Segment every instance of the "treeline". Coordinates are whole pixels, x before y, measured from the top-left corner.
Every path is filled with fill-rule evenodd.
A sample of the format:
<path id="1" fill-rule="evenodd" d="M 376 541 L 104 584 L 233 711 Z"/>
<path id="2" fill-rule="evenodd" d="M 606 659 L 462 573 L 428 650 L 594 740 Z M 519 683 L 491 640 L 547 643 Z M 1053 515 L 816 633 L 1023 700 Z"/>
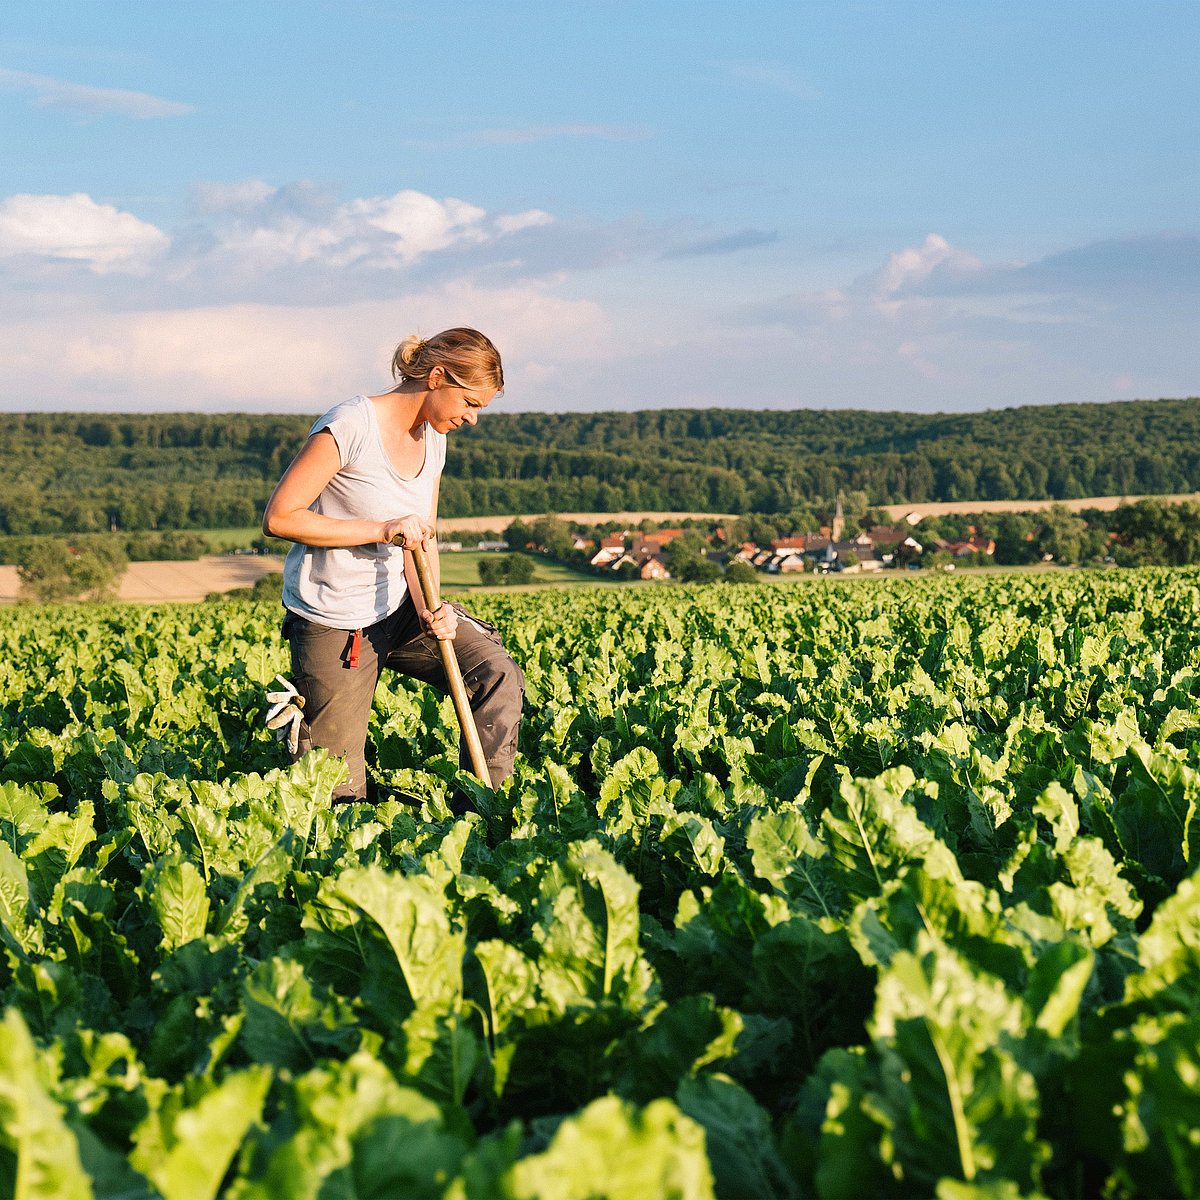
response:
<path id="1" fill-rule="evenodd" d="M 839 493 L 859 493 L 868 505 L 982 500 L 1065 500 L 1089 496 L 1181 493 L 1200 489 L 1200 398 L 1099 404 L 1035 406 L 961 415 L 833 411 L 673 410 L 568 414 L 505 413 L 502 400 L 475 429 L 464 427 L 449 439 L 440 513 L 449 518 L 521 512 L 652 510 L 783 513 L 830 504 Z M 123 414 L 43 414 L 0 415 L 0 458 L 8 484 L 0 498 L 0 534 L 21 535 L 99 530 L 208 529 L 256 524 L 273 486 L 303 443 L 313 418 L 299 415 Z"/>
<path id="2" fill-rule="evenodd" d="M 951 541 L 973 536 L 994 541 L 995 545 L 990 561 L 998 565 L 1017 565 L 1043 560 L 1066 564 L 1113 563 L 1119 566 L 1180 566 L 1200 563 L 1200 502 L 1190 500 L 1177 504 L 1162 504 L 1148 499 L 1107 511 L 1086 509 L 1076 513 L 1059 504 L 1034 513 L 998 513 L 961 514 L 924 518 L 913 532 L 927 543 L 932 536 Z M 987 565 L 982 556 L 976 556 L 980 565 Z"/>

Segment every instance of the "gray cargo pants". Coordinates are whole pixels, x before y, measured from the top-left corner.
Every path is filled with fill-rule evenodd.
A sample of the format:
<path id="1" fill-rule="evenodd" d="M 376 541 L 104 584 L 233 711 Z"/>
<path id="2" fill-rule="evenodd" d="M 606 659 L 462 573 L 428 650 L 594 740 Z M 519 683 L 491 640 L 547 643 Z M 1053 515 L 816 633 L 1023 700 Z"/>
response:
<path id="1" fill-rule="evenodd" d="M 446 694 L 449 689 L 436 639 L 424 631 L 410 597 L 398 610 L 381 622 L 356 632 L 323 627 L 288 611 L 282 631 L 291 648 L 293 684 L 305 699 L 304 720 L 300 727 L 297 757 L 318 746 L 345 760 L 351 777 L 333 792 L 334 800 L 365 800 L 367 795 L 365 745 L 374 691 L 381 672 L 386 667 L 426 683 Z M 525 679 L 521 670 L 505 650 L 496 628 L 469 615 L 459 604 L 451 602 L 460 615 L 454 646 L 494 787 L 512 774 L 522 711 Z M 469 772 L 470 760 L 465 741 L 460 750 L 460 764 Z"/>

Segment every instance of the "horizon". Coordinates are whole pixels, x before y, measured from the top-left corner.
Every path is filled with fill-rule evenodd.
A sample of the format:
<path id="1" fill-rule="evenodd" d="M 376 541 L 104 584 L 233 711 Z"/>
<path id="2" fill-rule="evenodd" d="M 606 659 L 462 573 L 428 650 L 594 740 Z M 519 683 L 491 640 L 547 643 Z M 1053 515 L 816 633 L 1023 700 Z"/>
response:
<path id="1" fill-rule="evenodd" d="M 1200 394 L 1200 223 L 1192 198 L 1200 186 L 1193 125 L 1200 93 L 1191 53 L 1200 33 L 1200 6 L 1178 0 L 1133 7 L 1121 0 L 914 0 L 910 3 L 671 0 L 636 5 L 584 0 L 568 10 L 544 0 L 505 0 L 435 12 L 407 0 L 340 0 L 280 9 L 266 0 L 151 7 L 128 0 L 11 1 L 0 43 L 0 125 L 9 146 L 0 206 L 0 411 L 320 413 L 348 396 L 385 387 L 391 351 L 403 336 L 465 323 L 485 330 L 502 350 L 513 413 L 716 409 L 896 412 L 951 416 L 1062 403 L 1093 404 Z"/>
<path id="2" fill-rule="evenodd" d="M 490 408 L 481 419 L 485 433 L 488 420 L 495 416 L 534 416 L 581 417 L 603 415 L 622 415 L 633 416 L 649 414 L 721 412 L 757 415 L 785 415 L 796 412 L 842 414 L 858 413 L 880 418 L 889 416 L 922 417 L 971 417 L 1036 408 L 1091 407 L 1109 407 L 1138 404 L 1200 403 L 1200 395 L 1185 396 L 1141 397 L 1087 401 L 1050 401 L 953 411 L 943 410 L 880 409 L 848 406 L 843 407 L 811 408 L 805 406 L 752 408 L 721 405 L 653 407 L 641 409 L 575 409 L 559 411 L 536 409 Z M 107 417 L 173 417 L 196 416 L 208 418 L 229 417 L 294 417 L 314 420 L 322 415 L 319 411 L 232 409 L 71 409 L 67 408 L 9 409 L 0 407 L 0 417 L 26 417 L 60 415 L 97 419 Z"/>

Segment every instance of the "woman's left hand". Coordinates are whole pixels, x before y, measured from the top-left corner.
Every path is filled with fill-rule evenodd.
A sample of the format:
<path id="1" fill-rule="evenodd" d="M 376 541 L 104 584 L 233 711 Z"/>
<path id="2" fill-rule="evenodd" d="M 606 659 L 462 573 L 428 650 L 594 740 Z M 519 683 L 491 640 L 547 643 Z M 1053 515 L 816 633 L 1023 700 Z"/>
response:
<path id="1" fill-rule="evenodd" d="M 444 603 L 433 613 L 426 609 L 421 612 L 420 618 L 427 632 L 440 640 L 454 640 L 456 634 L 458 622 L 458 614 L 449 604 Z"/>

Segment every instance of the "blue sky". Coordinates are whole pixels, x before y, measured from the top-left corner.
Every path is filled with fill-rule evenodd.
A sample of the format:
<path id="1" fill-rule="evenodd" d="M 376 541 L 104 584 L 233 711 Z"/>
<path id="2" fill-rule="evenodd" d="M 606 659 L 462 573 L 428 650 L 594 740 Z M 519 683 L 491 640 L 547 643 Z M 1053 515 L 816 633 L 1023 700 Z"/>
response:
<path id="1" fill-rule="evenodd" d="M 1200 72 L 1200 4 L 991 0 L 858 2 L 438 3 L 86 0 L 7 0 L 0 31 L 0 408 L 318 412 L 353 392 L 383 389 L 392 346 L 407 333 L 470 323 L 492 335 L 505 357 L 509 409 L 555 411 L 696 406 L 964 411 L 1058 401 L 1100 401 L 1200 394 Z"/>

